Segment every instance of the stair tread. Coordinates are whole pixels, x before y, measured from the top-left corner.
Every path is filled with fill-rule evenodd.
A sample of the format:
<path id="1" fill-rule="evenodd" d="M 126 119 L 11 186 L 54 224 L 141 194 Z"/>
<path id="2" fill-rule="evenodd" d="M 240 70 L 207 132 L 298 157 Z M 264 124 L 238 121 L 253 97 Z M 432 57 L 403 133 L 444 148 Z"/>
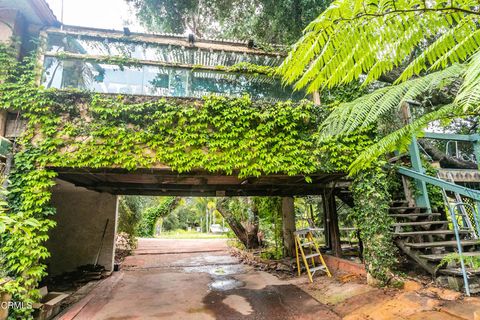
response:
<path id="1" fill-rule="evenodd" d="M 404 236 L 423 235 L 445 235 L 454 234 L 454 230 L 426 230 L 425 231 L 421 231 L 401 232 L 395 232 L 394 235 L 399 236 Z M 461 234 L 465 234 L 470 232 L 463 230 L 459 230 L 460 235 Z"/>
<path id="2" fill-rule="evenodd" d="M 313 254 L 309 254 L 304 257 L 307 259 L 311 258 L 316 257 L 321 255 L 318 253 L 311 253 Z"/>
<path id="3" fill-rule="evenodd" d="M 463 274 L 461 268 L 447 268 L 445 269 L 441 269 L 440 268 L 439 273 L 443 274 L 450 275 L 462 276 Z M 466 268 L 467 274 L 470 275 L 480 275 L 480 269 Z"/>
<path id="4" fill-rule="evenodd" d="M 390 216 L 399 218 L 420 217 L 436 216 L 440 216 L 442 214 L 438 213 L 406 213 L 404 214 L 390 214 Z"/>
<path id="5" fill-rule="evenodd" d="M 432 261 L 437 261 L 441 260 L 448 255 L 452 254 L 454 252 L 450 252 L 450 253 L 437 254 L 421 255 L 419 256 L 422 258 Z M 480 256 L 480 251 L 475 251 L 477 252 L 464 252 L 463 255 L 467 257 L 471 257 Z"/>
<path id="6" fill-rule="evenodd" d="M 325 268 L 322 264 L 321 266 L 313 267 L 315 268 L 310 268 L 310 272 L 314 272 L 320 270 L 325 270 Z"/>
<path id="7" fill-rule="evenodd" d="M 392 225 L 397 226 L 414 226 L 429 225 L 431 224 L 436 225 L 447 224 L 450 222 L 446 221 L 422 221 L 418 222 L 407 222 L 395 223 Z"/>
<path id="8" fill-rule="evenodd" d="M 457 242 L 454 240 L 452 241 L 443 241 L 433 242 L 413 243 L 405 243 L 405 247 L 406 246 L 413 248 L 420 248 L 441 247 L 448 247 L 452 246 L 453 247 L 457 246 Z M 480 240 L 461 240 L 461 244 L 464 245 L 476 245 L 476 244 L 480 245 Z"/>
<path id="9" fill-rule="evenodd" d="M 402 206 L 394 206 L 389 208 L 392 210 L 407 210 L 411 209 L 418 210 L 425 210 L 428 208 L 422 207 L 418 207 Z"/>

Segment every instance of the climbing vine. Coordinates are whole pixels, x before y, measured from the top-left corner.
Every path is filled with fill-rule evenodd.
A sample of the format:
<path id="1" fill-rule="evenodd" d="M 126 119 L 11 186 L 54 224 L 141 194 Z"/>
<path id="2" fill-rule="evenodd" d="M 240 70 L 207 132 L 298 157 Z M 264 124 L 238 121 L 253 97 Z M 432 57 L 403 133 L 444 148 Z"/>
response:
<path id="1" fill-rule="evenodd" d="M 35 57 L 16 63 L 8 47 L 0 46 L 0 61 L 6 68 L 1 68 L 0 105 L 4 108 L 18 111 L 28 122 L 20 140 L 14 160 L 14 170 L 10 175 L 9 211 L 7 215 L 16 217 L 15 229 L 1 236 L 1 250 L 6 260 L 4 266 L 9 276 L 14 279 L 5 290 L 13 294 L 13 300 L 29 303 L 38 300 L 37 284 L 46 275 L 44 261 L 50 256 L 44 244 L 48 237 L 48 231 L 56 224 L 49 218 L 56 212 L 50 205 L 51 190 L 56 174 L 52 167 L 97 168 L 113 167 L 127 169 L 168 167 L 177 172 L 201 170 L 245 177 L 279 173 L 291 175 L 302 175 L 310 182 L 309 175 L 318 172 L 345 172 L 351 162 L 372 141 L 370 132 L 361 132 L 337 140 L 319 141 L 317 132 L 319 126 L 329 113 L 328 109 L 316 106 L 309 101 L 272 103 L 253 101 L 247 96 L 236 98 L 209 96 L 202 99 L 150 98 L 116 95 L 104 95 L 74 90 L 45 89 L 36 85 Z M 366 241 L 366 255 L 367 267 L 372 274 L 381 278 L 392 264 L 392 251 L 389 245 L 388 218 L 384 214 L 386 196 L 383 192 L 380 168 L 356 180 L 355 190 L 360 209 L 357 213 L 357 220 Z M 141 227 L 145 234 L 151 234 L 156 218 L 175 200 L 169 199 L 147 217 Z M 28 318 L 30 310 L 18 308 L 16 317 Z"/>
<path id="2" fill-rule="evenodd" d="M 352 218 L 360 231 L 360 236 L 364 245 L 364 250 L 363 254 L 367 271 L 373 278 L 377 280 L 383 285 L 388 284 L 392 276 L 392 269 L 396 261 L 396 252 L 393 242 L 392 236 L 390 231 L 393 221 L 389 213 L 390 201 L 391 199 L 388 190 L 388 178 L 382 166 L 382 161 L 372 166 L 368 170 L 357 175 L 352 185 L 352 190 L 355 203 L 354 213 Z"/>
<path id="3" fill-rule="evenodd" d="M 156 223 L 159 218 L 167 216 L 175 206 L 177 199 L 174 197 L 167 197 L 160 200 L 160 203 L 145 210 L 139 223 L 136 234 L 142 237 L 150 237 L 154 236 L 154 228 Z"/>

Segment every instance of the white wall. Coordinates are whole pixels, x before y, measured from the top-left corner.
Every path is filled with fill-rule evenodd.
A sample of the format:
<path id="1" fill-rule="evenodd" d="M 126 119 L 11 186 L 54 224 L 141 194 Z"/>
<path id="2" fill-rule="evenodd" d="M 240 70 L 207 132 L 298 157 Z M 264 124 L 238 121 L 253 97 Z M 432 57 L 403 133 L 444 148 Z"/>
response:
<path id="1" fill-rule="evenodd" d="M 54 275 L 74 270 L 79 266 L 87 264 L 93 264 L 100 246 L 102 235 L 107 219 L 109 220 L 103 244 L 99 258 L 99 264 L 104 266 L 108 270 L 113 270 L 114 252 L 114 247 L 117 219 L 117 196 L 109 194 L 91 191 L 57 179 L 57 184 L 53 189 L 51 204 L 58 210 L 52 219 L 57 222 L 57 226 L 50 231 L 50 238 L 47 243 L 47 247 L 51 253 L 51 257 L 47 263 L 49 275 Z"/>

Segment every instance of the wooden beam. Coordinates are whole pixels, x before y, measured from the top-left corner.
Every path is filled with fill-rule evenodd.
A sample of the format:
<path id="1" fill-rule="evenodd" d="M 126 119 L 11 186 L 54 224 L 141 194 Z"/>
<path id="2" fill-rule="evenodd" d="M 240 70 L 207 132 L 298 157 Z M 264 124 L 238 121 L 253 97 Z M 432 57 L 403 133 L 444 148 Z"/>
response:
<path id="1" fill-rule="evenodd" d="M 223 69 L 214 66 L 174 63 L 150 60 L 127 59 L 121 63 L 125 64 L 124 65 L 133 67 L 146 65 L 147 66 L 154 66 L 170 68 L 188 69 L 193 71 L 197 70 L 204 71 L 211 71 L 220 72 L 231 74 L 248 74 L 247 72 L 241 71 L 228 71 L 228 66 Z M 61 60 L 69 59 L 73 59 L 82 61 L 86 61 L 94 63 L 103 63 L 108 64 L 115 65 L 115 62 L 111 60 L 113 56 L 92 55 L 86 54 L 82 54 L 66 52 L 47 52 L 43 55 L 46 57 L 52 57 Z M 268 76 L 265 75 L 264 79 Z"/>
<path id="2" fill-rule="evenodd" d="M 294 201 L 293 197 L 282 197 L 282 207 L 283 235 L 285 254 L 288 257 L 295 257 L 295 242 L 293 233 L 296 229 L 295 224 L 295 220 Z"/>
<path id="3" fill-rule="evenodd" d="M 130 43 L 148 43 L 160 45 L 169 45 L 182 47 L 216 51 L 234 52 L 270 56 L 276 57 L 279 56 L 285 56 L 285 54 L 281 52 L 269 52 L 261 50 L 248 48 L 246 43 L 241 42 L 225 41 L 198 39 L 191 45 L 186 36 L 172 35 L 159 35 L 134 33 L 130 36 L 125 36 L 123 32 L 119 31 L 100 29 L 67 26 L 64 30 L 53 28 L 46 29 L 46 32 L 50 34 L 69 35 L 94 39 L 109 39 L 121 42 Z"/>

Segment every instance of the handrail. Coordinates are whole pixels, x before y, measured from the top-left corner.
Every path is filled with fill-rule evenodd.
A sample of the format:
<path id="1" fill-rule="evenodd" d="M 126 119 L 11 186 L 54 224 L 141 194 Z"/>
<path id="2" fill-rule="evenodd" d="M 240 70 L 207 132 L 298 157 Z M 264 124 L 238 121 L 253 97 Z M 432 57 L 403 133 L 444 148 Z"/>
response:
<path id="1" fill-rule="evenodd" d="M 423 138 L 433 139 L 440 140 L 453 140 L 460 141 L 475 142 L 480 141 L 480 134 L 466 135 L 459 134 L 439 133 L 425 132 L 423 136 L 420 137 Z"/>
<path id="2" fill-rule="evenodd" d="M 454 232 L 457 245 L 457 250 L 460 257 L 460 262 L 462 274 L 464 282 L 466 296 L 470 296 L 470 291 L 468 277 L 465 264 L 460 236 L 456 210 L 459 210 L 462 206 L 464 207 L 468 206 L 472 211 L 476 229 L 469 223 L 476 240 L 480 234 L 480 223 L 478 219 L 478 212 L 472 204 L 457 201 L 454 205 L 449 205 L 446 195 L 446 190 L 475 200 L 480 208 L 480 191 L 472 189 L 450 182 L 415 171 L 401 166 L 397 171 L 401 174 L 438 187 L 442 188 L 442 192 L 450 214 L 454 228 Z M 464 220 L 464 214 L 460 214 L 460 215 Z M 469 219 L 468 216 L 465 218 Z"/>
<path id="3" fill-rule="evenodd" d="M 459 194 L 473 199 L 476 201 L 480 201 L 480 191 L 461 186 L 450 182 L 445 181 L 441 179 L 426 175 L 426 174 L 415 171 L 401 166 L 398 170 L 399 173 L 406 176 L 423 181 L 432 185 L 437 186 L 451 192 L 454 192 Z"/>

